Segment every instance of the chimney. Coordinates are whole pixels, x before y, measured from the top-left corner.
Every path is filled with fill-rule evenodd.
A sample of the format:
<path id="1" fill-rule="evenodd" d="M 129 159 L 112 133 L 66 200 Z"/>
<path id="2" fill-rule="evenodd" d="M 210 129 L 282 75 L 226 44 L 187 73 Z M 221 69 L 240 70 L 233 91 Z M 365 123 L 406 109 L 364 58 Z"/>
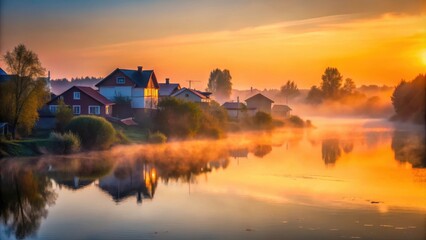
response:
<path id="1" fill-rule="evenodd" d="M 141 73 L 143 68 L 142 66 L 138 66 L 138 72 Z"/>
<path id="2" fill-rule="evenodd" d="M 166 83 L 166 84 L 170 84 L 170 79 L 168 78 L 165 79 Z"/>

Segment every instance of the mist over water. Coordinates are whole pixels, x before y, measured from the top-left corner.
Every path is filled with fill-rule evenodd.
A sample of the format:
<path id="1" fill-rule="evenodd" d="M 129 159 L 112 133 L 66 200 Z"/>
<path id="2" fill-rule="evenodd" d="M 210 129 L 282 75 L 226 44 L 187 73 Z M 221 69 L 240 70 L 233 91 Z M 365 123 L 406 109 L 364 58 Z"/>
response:
<path id="1" fill-rule="evenodd" d="M 141 145 L 119 146 L 104 152 L 91 152 L 68 156 L 45 156 L 41 158 L 19 159 L 8 159 L 0 163 L 1 184 L 0 239 L 30 238 L 39 239 L 89 239 L 95 236 L 101 239 L 134 239 L 149 238 L 170 239 L 207 238 L 234 239 L 274 239 L 287 237 L 291 239 L 344 239 L 348 238 L 375 239 L 426 239 L 426 171 L 424 130 L 420 128 L 394 128 L 393 124 L 383 120 L 367 119 L 343 119 L 313 118 L 314 129 L 278 129 L 272 132 L 249 132 L 230 135 L 226 139 L 210 140 L 177 141 L 159 145 Z"/>

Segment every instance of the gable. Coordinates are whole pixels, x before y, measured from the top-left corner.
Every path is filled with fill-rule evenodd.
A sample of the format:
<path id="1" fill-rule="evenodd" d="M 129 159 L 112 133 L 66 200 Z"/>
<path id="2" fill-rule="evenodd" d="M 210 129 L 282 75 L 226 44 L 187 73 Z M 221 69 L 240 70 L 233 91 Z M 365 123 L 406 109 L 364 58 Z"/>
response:
<path id="1" fill-rule="evenodd" d="M 115 70 L 110 74 L 94 86 L 98 87 L 117 86 L 135 86 L 135 83 L 125 74 L 117 68 L 116 70 Z M 124 78 L 124 83 L 117 84 L 117 78 Z"/>

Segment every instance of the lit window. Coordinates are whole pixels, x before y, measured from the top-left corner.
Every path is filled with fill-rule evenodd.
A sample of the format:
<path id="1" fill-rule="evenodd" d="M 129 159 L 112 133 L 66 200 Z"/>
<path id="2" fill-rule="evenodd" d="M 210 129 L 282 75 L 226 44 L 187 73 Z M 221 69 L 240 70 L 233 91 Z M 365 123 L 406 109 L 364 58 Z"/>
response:
<path id="1" fill-rule="evenodd" d="M 116 79 L 116 83 L 119 84 L 124 84 L 125 82 L 125 78 L 123 77 L 117 77 Z"/>
<path id="2" fill-rule="evenodd" d="M 52 113 L 56 113 L 58 110 L 58 105 L 51 105 L 50 104 L 49 109 Z"/>
<path id="3" fill-rule="evenodd" d="M 76 100 L 80 100 L 80 92 L 74 92 L 73 95 L 73 99 Z"/>
<path id="4" fill-rule="evenodd" d="M 111 114 L 111 107 L 110 106 L 106 106 L 106 114 L 109 115 Z"/>
<path id="5" fill-rule="evenodd" d="M 73 114 L 77 115 L 81 113 L 81 109 L 80 105 L 73 105 Z"/>
<path id="6" fill-rule="evenodd" d="M 100 106 L 89 106 L 89 114 L 99 115 L 100 113 Z"/>

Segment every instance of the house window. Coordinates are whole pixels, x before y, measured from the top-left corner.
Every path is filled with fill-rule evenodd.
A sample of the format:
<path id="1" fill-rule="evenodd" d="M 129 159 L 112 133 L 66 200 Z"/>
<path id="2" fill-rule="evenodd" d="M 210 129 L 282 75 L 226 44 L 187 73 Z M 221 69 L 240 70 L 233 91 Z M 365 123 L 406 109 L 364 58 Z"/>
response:
<path id="1" fill-rule="evenodd" d="M 125 82 L 125 78 L 123 77 L 117 77 L 116 79 L 116 83 L 119 84 L 124 84 Z"/>
<path id="2" fill-rule="evenodd" d="M 96 106 L 90 105 L 92 106 L 89 106 L 88 110 L 89 114 L 93 114 L 98 115 L 100 114 L 100 106 Z"/>
<path id="3" fill-rule="evenodd" d="M 81 109 L 80 105 L 73 105 L 73 114 L 77 115 L 81 114 Z"/>
<path id="4" fill-rule="evenodd" d="M 52 113 L 56 113 L 58 110 L 58 105 L 51 105 L 50 104 L 49 109 Z"/>
<path id="5" fill-rule="evenodd" d="M 74 92 L 73 95 L 73 99 L 76 100 L 80 100 L 80 92 Z"/>
<path id="6" fill-rule="evenodd" d="M 189 97 L 189 94 L 185 94 L 185 97 Z"/>

